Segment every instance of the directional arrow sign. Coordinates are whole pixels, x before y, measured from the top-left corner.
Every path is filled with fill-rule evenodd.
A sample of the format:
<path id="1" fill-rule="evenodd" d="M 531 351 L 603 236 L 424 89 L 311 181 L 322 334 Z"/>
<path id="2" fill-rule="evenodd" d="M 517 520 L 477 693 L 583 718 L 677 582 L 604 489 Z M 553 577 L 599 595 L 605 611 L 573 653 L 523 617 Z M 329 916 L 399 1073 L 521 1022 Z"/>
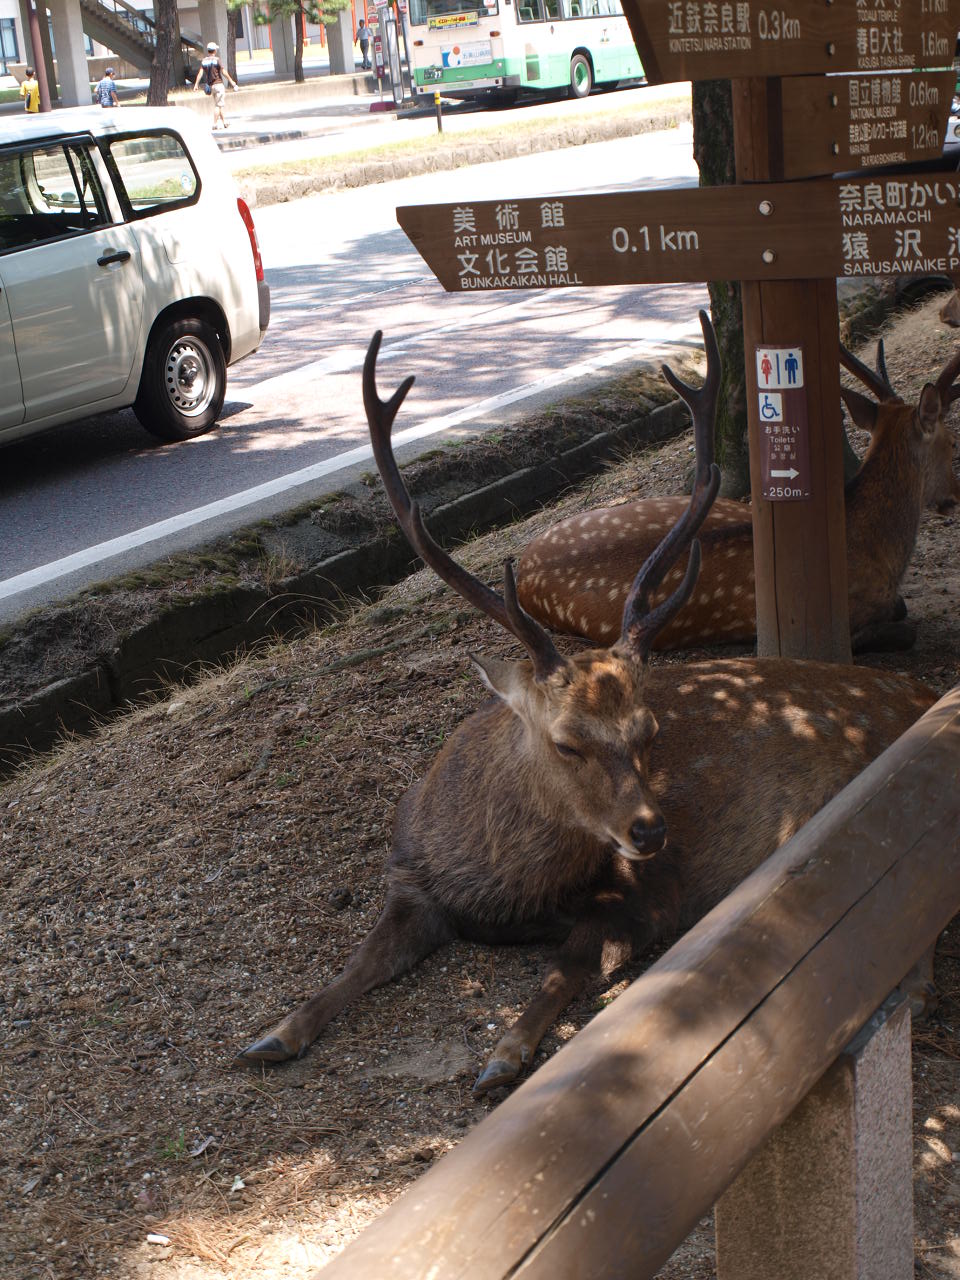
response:
<path id="1" fill-rule="evenodd" d="M 735 279 L 768 280 L 869 275 L 960 274 L 960 176 L 931 173 L 863 179 L 619 193 L 403 207 L 397 209 L 399 223 L 448 292 Z"/>
<path id="2" fill-rule="evenodd" d="M 795 178 L 936 159 L 941 154 L 955 85 L 954 70 L 936 72 L 831 76 L 801 76 L 782 79 L 781 86 L 783 148 L 783 178 Z"/>
<path id="3" fill-rule="evenodd" d="M 960 21 L 960 0 L 792 0 L 777 4 L 762 0 L 622 0 L 649 82 L 741 77 L 784 76 L 822 72 L 902 70 L 948 66 L 952 62 Z"/>

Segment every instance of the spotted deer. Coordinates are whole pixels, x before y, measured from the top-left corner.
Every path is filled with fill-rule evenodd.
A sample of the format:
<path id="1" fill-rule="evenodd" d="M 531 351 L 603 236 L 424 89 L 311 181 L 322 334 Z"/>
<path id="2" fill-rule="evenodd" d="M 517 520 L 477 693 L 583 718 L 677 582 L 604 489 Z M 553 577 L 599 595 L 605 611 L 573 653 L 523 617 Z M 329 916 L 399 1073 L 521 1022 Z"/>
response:
<path id="1" fill-rule="evenodd" d="M 849 667 L 754 659 L 649 668 L 648 659 L 657 634 L 680 612 L 694 589 L 701 558 L 696 536 L 716 495 L 719 473 L 707 457 L 720 379 L 720 359 L 709 318 L 700 313 L 708 359 L 706 381 L 698 391 L 664 373 L 691 408 L 700 467 L 686 509 L 634 578 L 614 644 L 567 657 L 558 651 L 548 632 L 519 607 L 511 562 L 506 562 L 502 596 L 461 567 L 431 537 L 405 486 L 392 451 L 390 430 L 414 378 L 407 378 L 387 403 L 378 396 L 374 374 L 381 333 L 371 341 L 363 373 L 364 400 L 376 462 L 402 530 L 423 561 L 466 600 L 513 636 L 527 653 L 522 662 L 477 655 L 472 659 L 492 698 L 454 730 L 426 775 L 403 796 L 396 810 L 383 913 L 339 976 L 287 1015 L 240 1056 L 257 1064 L 301 1056 L 330 1020 L 361 994 L 396 977 L 445 943 L 459 937 L 494 944 L 546 941 L 558 945 L 538 993 L 499 1042 L 474 1087 L 477 1095 L 514 1080 L 531 1058 L 549 1025 L 590 978 L 698 918 L 785 840 L 931 704 L 932 694 L 905 678 Z M 679 586 L 660 604 L 651 603 L 671 567 L 687 553 Z"/>
<path id="2" fill-rule="evenodd" d="M 843 347 L 840 362 L 876 395 L 876 402 L 846 386 L 840 392 L 855 423 L 872 436 L 862 465 L 845 490 L 850 628 L 855 650 L 910 647 L 915 633 L 898 600 L 899 586 L 913 551 L 923 507 L 931 506 L 942 513 L 960 500 L 960 483 L 953 469 L 954 442 L 944 417 L 960 389 L 954 382 L 960 370 L 960 352 L 949 360 L 935 383 L 925 384 L 916 406 L 906 405 L 889 384 L 881 341 L 878 347 L 876 374 Z M 614 640 L 634 567 L 648 555 L 686 503 L 683 497 L 646 498 L 614 507 L 591 510 L 564 520 L 530 543 L 518 559 L 516 576 L 521 606 L 544 625 L 603 644 Z M 687 607 L 659 635 L 656 648 L 675 649 L 696 645 L 752 642 L 757 634 L 752 529 L 748 510 L 737 502 L 718 500 L 701 532 L 703 563 L 697 589 Z M 668 574 L 662 590 L 672 590 L 677 581 Z"/>

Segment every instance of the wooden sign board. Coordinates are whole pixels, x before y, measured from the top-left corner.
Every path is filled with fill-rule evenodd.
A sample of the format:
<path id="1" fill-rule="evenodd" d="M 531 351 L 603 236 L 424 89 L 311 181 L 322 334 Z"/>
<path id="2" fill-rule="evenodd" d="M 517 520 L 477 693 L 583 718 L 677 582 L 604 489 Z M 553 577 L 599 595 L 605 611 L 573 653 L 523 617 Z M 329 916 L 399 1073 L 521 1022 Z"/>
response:
<path id="1" fill-rule="evenodd" d="M 399 207 L 398 222 L 446 289 L 450 292 L 719 280 L 769 280 L 960 273 L 960 175 L 933 173 L 855 179 L 539 198 Z"/>
<path id="2" fill-rule="evenodd" d="M 622 0 L 647 78 L 650 83 L 721 78 L 783 76 L 829 72 L 868 72 L 945 67 L 952 63 L 960 21 L 960 0 L 782 0 L 778 5 L 765 0 Z"/>
<path id="3" fill-rule="evenodd" d="M 936 159 L 942 152 L 956 78 L 954 70 L 897 74 L 788 77 L 781 82 L 783 153 L 783 177 L 789 179 Z"/>

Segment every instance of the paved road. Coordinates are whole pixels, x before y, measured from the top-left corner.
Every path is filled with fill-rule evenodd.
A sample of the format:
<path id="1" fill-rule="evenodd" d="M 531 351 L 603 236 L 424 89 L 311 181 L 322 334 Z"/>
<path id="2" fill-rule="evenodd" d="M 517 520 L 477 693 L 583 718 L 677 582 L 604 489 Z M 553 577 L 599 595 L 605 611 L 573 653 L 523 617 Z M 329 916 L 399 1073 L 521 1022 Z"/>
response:
<path id="1" fill-rule="evenodd" d="M 575 174 L 568 153 L 554 153 L 329 195 L 260 210 L 257 219 L 274 306 L 271 329 L 260 353 L 233 369 L 224 419 L 218 432 L 181 445 L 156 448 L 128 411 L 88 420 L 6 448 L 0 485 L 0 527 L 5 532 L 0 617 L 11 618 L 36 604 L 319 495 L 370 466 L 359 388 L 359 368 L 373 328 L 385 330 L 381 380 L 386 389 L 412 371 L 419 378 L 397 431 L 411 428 L 429 441 L 495 423 L 630 361 L 663 355 L 665 342 L 697 340 L 696 310 L 706 293 L 698 286 L 446 296 L 395 224 L 395 205 L 626 185 L 672 185 L 693 180 L 690 133 L 683 131 L 577 149 Z"/>

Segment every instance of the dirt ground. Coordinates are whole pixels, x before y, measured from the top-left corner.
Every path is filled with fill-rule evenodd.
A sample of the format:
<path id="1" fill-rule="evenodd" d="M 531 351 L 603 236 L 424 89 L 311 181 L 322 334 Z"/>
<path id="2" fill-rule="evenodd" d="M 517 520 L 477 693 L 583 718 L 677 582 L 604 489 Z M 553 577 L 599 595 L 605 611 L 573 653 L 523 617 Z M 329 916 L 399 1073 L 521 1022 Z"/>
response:
<path id="1" fill-rule="evenodd" d="M 472 1099 L 469 1088 L 485 1056 L 537 986 L 543 950 L 455 944 L 343 1015 L 302 1061 L 269 1071 L 235 1068 L 232 1054 L 336 972 L 378 915 L 393 807 L 401 793 L 427 769 L 446 733 L 484 698 L 465 657 L 472 648 L 515 657 L 516 646 L 423 572 L 320 633 L 261 652 L 34 764 L 0 788 L 1 937 L 0 960 L 0 1267 L 10 1280 L 83 1276 L 157 1280 L 300 1279 L 330 1258 L 496 1104 Z M 940 941 L 937 970 L 941 1001 L 937 1018 L 914 1031 L 917 1275 L 960 1278 L 960 931 L 956 922 Z M 919 676 L 940 693 L 960 682 L 958 517 L 926 514 L 903 592 L 920 634 L 914 651 L 866 661 Z M 494 583 L 502 560 L 563 513 L 628 496 L 679 492 L 691 457 L 686 437 L 622 463 L 548 512 L 464 548 L 461 560 Z M 887 342 L 890 377 L 907 399 L 942 365 L 958 338 L 936 322 L 936 302 L 898 323 Z M 643 966 L 591 987 L 546 1037 L 538 1059 L 551 1055 Z M 706 1280 L 714 1274 L 709 1224 L 704 1224 L 662 1270 L 665 1280 Z"/>

